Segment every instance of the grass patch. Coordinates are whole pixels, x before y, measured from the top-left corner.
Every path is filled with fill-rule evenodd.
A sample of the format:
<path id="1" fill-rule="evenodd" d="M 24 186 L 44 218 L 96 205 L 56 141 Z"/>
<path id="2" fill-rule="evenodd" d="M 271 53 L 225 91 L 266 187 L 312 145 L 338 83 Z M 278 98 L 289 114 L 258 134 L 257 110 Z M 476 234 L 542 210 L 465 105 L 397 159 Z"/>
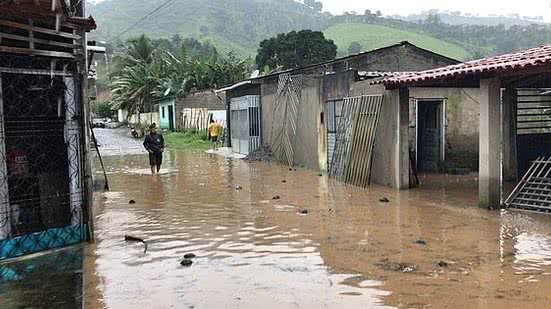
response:
<path id="1" fill-rule="evenodd" d="M 427 34 L 412 32 L 384 26 L 378 25 L 359 23 L 342 23 L 330 27 L 324 31 L 326 38 L 334 40 L 341 51 L 346 51 L 352 42 L 359 42 L 365 51 L 371 50 L 384 47 L 404 41 L 408 41 L 418 46 L 446 56 L 461 60 L 469 58 L 470 54 L 466 49 L 459 45 L 451 43 L 438 39 Z"/>
<path id="2" fill-rule="evenodd" d="M 211 146 L 211 144 L 207 137 L 207 133 L 203 131 L 193 130 L 189 130 L 182 132 L 177 132 L 164 134 L 165 142 L 168 148 L 172 149 L 176 149 L 196 152 L 200 152 L 208 150 Z"/>

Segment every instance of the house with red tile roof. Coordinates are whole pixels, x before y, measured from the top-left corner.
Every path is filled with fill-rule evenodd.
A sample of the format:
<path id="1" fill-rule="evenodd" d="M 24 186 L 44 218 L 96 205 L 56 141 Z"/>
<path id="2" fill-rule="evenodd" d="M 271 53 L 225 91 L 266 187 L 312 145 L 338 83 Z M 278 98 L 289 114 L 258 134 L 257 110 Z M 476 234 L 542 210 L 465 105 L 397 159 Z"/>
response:
<path id="1" fill-rule="evenodd" d="M 467 157 L 477 154 L 472 162 L 477 162 L 479 205 L 494 209 L 502 208 L 503 199 L 502 192 L 503 184 L 508 181 L 517 181 L 529 169 L 531 162 L 541 157 L 551 157 L 551 44 L 503 55 L 420 71 L 395 73 L 378 79 L 361 82 L 353 86 L 356 94 L 384 93 L 385 97 L 381 117 L 389 122 L 378 126 L 378 139 L 373 156 L 373 176 L 399 189 L 411 188 L 412 169 L 417 172 L 441 170 L 454 148 L 462 143 L 474 151 L 463 153 Z M 463 132 L 458 135 L 452 134 L 459 129 Z"/>

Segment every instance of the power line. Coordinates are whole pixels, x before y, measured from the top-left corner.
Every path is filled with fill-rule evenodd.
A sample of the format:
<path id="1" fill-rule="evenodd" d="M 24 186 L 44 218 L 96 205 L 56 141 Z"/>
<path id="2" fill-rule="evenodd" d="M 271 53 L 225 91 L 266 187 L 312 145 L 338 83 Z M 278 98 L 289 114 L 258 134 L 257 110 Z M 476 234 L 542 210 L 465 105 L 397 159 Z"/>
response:
<path id="1" fill-rule="evenodd" d="M 122 32 L 117 35 L 106 42 L 108 43 L 119 38 L 147 19 L 155 14 L 165 7 L 169 5 L 170 3 L 174 1 L 175 0 L 168 0 L 162 4 L 146 15 L 129 27 Z"/>

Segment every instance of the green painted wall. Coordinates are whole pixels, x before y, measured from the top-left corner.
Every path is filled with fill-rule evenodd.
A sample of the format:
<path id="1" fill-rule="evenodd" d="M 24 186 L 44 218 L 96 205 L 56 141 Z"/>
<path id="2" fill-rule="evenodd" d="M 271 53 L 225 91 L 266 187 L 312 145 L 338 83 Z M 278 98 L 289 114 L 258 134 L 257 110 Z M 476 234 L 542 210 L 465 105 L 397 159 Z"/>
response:
<path id="1" fill-rule="evenodd" d="M 161 129 L 166 129 L 167 131 L 170 127 L 169 126 L 169 106 L 172 106 L 173 111 L 174 111 L 173 115 L 174 127 L 175 130 L 176 126 L 176 113 L 175 98 L 165 98 L 160 101 L 159 106 L 159 115 L 160 121 L 159 125 Z"/>

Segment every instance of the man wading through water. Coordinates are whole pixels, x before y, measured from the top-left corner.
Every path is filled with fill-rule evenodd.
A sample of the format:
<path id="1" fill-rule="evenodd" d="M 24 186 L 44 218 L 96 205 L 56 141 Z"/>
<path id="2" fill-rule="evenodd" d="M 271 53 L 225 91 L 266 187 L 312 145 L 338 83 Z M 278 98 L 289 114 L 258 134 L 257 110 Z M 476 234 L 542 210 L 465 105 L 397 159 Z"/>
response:
<path id="1" fill-rule="evenodd" d="M 162 159 L 164 148 L 164 139 L 162 135 L 157 133 L 156 126 L 154 122 L 149 128 L 151 133 L 145 137 L 144 144 L 145 149 L 149 152 L 149 158 L 151 169 L 152 174 L 159 173 L 162 163 Z"/>

